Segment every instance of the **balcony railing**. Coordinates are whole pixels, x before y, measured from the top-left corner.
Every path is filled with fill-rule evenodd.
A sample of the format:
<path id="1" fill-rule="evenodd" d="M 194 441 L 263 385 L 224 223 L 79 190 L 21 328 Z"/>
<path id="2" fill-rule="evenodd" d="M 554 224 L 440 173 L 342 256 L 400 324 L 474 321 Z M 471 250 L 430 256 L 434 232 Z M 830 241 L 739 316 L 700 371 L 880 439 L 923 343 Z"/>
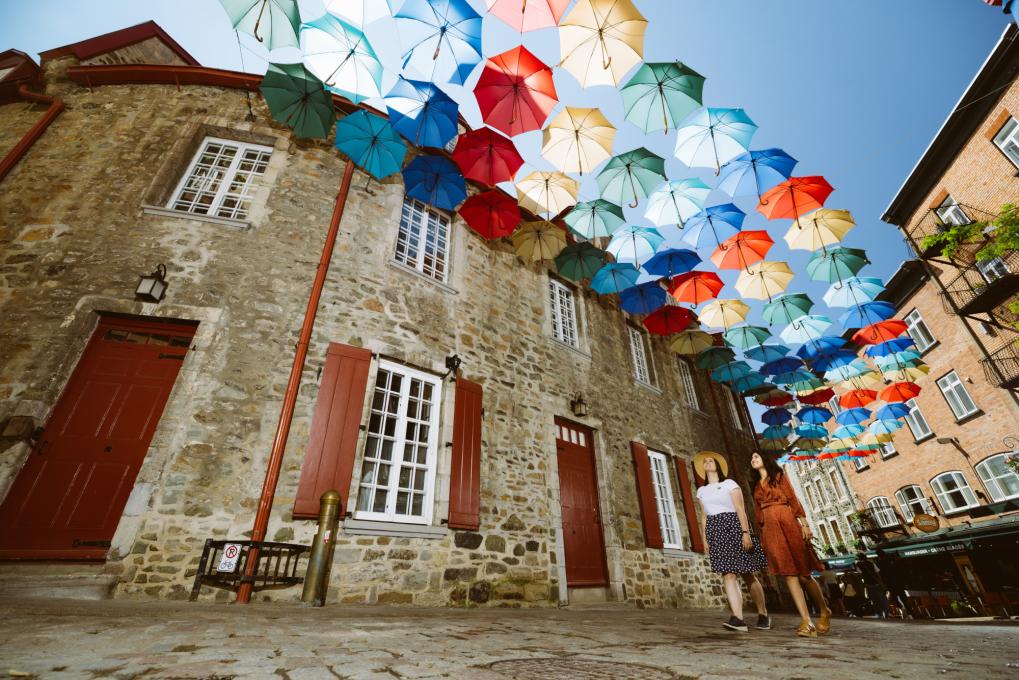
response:
<path id="1" fill-rule="evenodd" d="M 980 360 L 987 379 L 993 385 L 1007 389 L 1019 388 L 1019 348 L 1016 336 L 1012 336 L 999 348 L 991 352 L 989 357 Z"/>
<path id="2" fill-rule="evenodd" d="M 923 242 L 926 237 L 946 231 L 954 226 L 946 223 L 936 209 L 930 209 L 917 221 L 905 227 L 905 232 L 918 256 L 925 259 L 937 257 L 943 251 L 943 245 L 939 244 L 924 249 Z M 998 216 L 968 205 L 959 204 L 953 214 L 957 218 L 967 217 L 970 221 L 959 226 L 979 221 L 989 221 Z"/>
<path id="3" fill-rule="evenodd" d="M 974 264 L 960 269 L 958 275 L 945 284 L 945 290 L 942 294 L 945 298 L 947 311 L 965 316 L 991 312 L 1015 295 L 1019 293 L 1019 252 L 1012 251 L 993 261 L 983 263 L 984 271 Z"/>

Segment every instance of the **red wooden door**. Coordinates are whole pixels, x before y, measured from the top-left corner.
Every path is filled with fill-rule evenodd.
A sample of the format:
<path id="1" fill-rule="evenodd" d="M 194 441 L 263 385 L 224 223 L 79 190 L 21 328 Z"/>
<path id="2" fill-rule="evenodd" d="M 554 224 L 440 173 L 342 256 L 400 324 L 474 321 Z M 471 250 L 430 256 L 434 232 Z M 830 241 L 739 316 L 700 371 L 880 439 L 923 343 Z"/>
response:
<path id="1" fill-rule="evenodd" d="M 0 507 L 0 559 L 100 559 L 104 558 L 195 330 L 195 326 L 151 321 L 103 317 L 80 359 L 40 438 Z"/>
<path id="2" fill-rule="evenodd" d="M 604 586 L 608 584 L 603 535 L 600 517 L 591 429 L 556 417 L 557 451 L 563 537 L 567 583 L 568 587 L 583 587 Z"/>

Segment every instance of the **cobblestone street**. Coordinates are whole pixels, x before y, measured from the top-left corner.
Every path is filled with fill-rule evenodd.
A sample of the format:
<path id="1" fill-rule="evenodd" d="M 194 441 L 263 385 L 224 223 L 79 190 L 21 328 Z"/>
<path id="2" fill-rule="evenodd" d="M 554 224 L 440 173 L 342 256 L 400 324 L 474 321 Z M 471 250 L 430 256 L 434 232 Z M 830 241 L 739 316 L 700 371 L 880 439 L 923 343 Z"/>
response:
<path id="1" fill-rule="evenodd" d="M 629 678 L 641 679 L 806 678 L 841 679 L 958 677 L 967 679 L 1014 678 L 1019 667 L 1019 631 L 1014 624 L 915 622 L 836 619 L 831 636 L 814 640 L 796 639 L 792 617 L 775 616 L 775 629 L 742 635 L 723 631 L 720 611 L 642 610 L 607 607 L 573 610 L 473 610 L 347 607 L 305 608 L 283 604 L 236 605 L 122 601 L 17 600 L 4 603 L 0 628 L 2 675 L 45 678 L 287 678 L 291 680 L 413 678 L 455 678 L 462 680 Z"/>

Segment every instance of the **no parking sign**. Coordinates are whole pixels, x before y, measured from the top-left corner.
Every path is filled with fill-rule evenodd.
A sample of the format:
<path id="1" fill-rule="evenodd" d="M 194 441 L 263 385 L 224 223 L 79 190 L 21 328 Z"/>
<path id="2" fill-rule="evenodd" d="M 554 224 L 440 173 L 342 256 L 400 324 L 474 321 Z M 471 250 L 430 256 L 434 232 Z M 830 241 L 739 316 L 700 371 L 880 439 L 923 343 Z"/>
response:
<path id="1" fill-rule="evenodd" d="M 241 546 L 238 544 L 225 544 L 222 555 L 216 571 L 223 572 L 234 572 L 236 568 Z"/>

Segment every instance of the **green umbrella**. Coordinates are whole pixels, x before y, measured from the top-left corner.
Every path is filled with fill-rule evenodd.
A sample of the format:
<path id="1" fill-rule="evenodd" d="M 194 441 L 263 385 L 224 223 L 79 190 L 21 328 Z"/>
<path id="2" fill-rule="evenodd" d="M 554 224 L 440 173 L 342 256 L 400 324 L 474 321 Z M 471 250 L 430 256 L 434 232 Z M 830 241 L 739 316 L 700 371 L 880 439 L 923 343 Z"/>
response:
<path id="1" fill-rule="evenodd" d="M 603 198 L 619 205 L 628 204 L 631 208 L 636 206 L 638 201 L 648 196 L 651 191 L 665 180 L 664 159 L 642 147 L 611 158 L 605 167 L 596 177 Z"/>
<path id="2" fill-rule="evenodd" d="M 575 281 L 586 279 L 590 280 L 599 269 L 604 265 L 606 253 L 588 242 L 581 242 L 567 245 L 554 260 L 558 272 L 563 276 Z"/>
<path id="3" fill-rule="evenodd" d="M 730 345 L 742 350 L 744 350 L 760 345 L 766 340 L 771 337 L 771 333 L 766 327 L 747 325 L 730 328 L 724 332 L 724 340 Z"/>
<path id="4" fill-rule="evenodd" d="M 251 34 L 270 51 L 278 48 L 298 46 L 298 33 L 301 21 L 297 0 L 220 0 L 235 30 Z"/>
<path id="5" fill-rule="evenodd" d="M 818 378 L 810 378 L 812 379 L 801 380 L 787 384 L 786 387 L 798 393 L 816 389 L 826 385 L 825 381 Z"/>
<path id="6" fill-rule="evenodd" d="M 732 361 L 735 357 L 735 353 L 732 349 L 725 347 L 711 347 L 698 353 L 695 363 L 698 368 L 709 370 L 715 369 Z"/>
<path id="7" fill-rule="evenodd" d="M 595 199 L 595 200 L 580 202 L 563 218 L 573 232 L 585 238 L 609 237 L 619 227 L 626 223 L 621 207 L 604 199 Z"/>
<path id="8" fill-rule="evenodd" d="M 829 249 L 825 252 L 816 252 L 806 266 L 806 270 L 811 279 L 828 282 L 840 281 L 856 275 L 864 266 L 870 262 L 864 250 L 850 247 L 837 247 Z"/>
<path id="9" fill-rule="evenodd" d="M 786 325 L 809 313 L 813 305 L 812 301 L 806 294 L 796 293 L 782 295 L 775 298 L 769 303 L 764 306 L 762 314 L 764 319 L 770 324 L 779 324 Z"/>
<path id="10" fill-rule="evenodd" d="M 644 63 L 621 89 L 626 119 L 649 133 L 655 130 L 669 131 L 701 105 L 705 78 L 679 61 L 671 63 Z"/>
<path id="11" fill-rule="evenodd" d="M 270 63 L 266 74 L 262 81 L 260 89 L 274 119 L 292 129 L 297 136 L 323 138 L 328 136 L 335 118 L 335 111 L 331 97 L 325 90 L 323 83 L 301 64 L 276 64 Z"/>

